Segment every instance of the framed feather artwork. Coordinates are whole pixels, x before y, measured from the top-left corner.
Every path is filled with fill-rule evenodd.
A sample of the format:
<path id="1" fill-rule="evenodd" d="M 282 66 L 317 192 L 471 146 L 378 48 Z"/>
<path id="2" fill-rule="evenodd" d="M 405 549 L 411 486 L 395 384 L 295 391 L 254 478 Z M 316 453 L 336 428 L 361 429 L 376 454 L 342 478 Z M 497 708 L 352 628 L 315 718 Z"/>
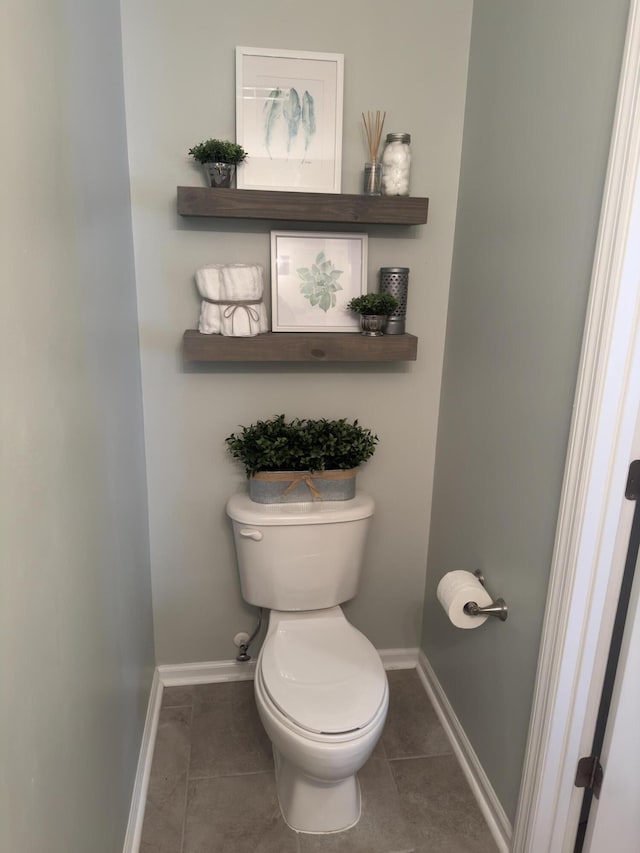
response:
<path id="1" fill-rule="evenodd" d="M 237 184 L 239 189 L 261 189 L 286 191 L 339 193 L 341 189 L 341 171 L 344 55 L 243 47 L 236 47 L 236 140 L 249 154 L 238 173 Z"/>

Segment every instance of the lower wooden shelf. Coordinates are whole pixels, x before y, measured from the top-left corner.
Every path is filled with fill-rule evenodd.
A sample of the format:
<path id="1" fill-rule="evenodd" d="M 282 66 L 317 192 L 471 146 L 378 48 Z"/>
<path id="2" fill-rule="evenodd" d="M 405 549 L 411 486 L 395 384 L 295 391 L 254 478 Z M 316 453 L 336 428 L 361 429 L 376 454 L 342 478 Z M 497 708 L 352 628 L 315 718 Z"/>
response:
<path id="1" fill-rule="evenodd" d="M 232 337 L 202 334 L 196 330 L 186 330 L 183 339 L 183 358 L 185 362 L 374 362 L 416 361 L 418 338 L 409 334 L 372 337 L 355 333 L 333 333 L 329 332 L 315 333 L 266 333 L 251 337 Z"/>

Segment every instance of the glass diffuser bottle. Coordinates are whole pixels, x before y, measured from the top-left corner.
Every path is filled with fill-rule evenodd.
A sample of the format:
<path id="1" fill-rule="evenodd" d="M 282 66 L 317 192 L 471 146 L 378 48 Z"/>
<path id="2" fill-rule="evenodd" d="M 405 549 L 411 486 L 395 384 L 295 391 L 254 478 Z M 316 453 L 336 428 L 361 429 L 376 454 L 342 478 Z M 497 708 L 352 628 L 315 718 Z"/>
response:
<path id="1" fill-rule="evenodd" d="M 382 116 L 379 110 L 374 115 L 369 111 L 366 116 L 362 113 L 363 122 L 369 153 L 370 161 L 365 164 L 363 191 L 364 195 L 382 195 L 382 177 L 383 173 L 382 166 L 378 159 L 379 152 L 386 112 Z"/>

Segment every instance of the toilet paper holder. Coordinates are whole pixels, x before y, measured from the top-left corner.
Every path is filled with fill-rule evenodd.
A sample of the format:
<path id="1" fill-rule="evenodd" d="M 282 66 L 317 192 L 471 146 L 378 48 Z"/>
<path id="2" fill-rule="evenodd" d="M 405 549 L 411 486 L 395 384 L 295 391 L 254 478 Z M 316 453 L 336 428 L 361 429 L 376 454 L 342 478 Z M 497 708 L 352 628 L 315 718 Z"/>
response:
<path id="1" fill-rule="evenodd" d="M 466 614 L 472 616 L 476 616 L 491 615 L 495 616 L 502 621 L 506 621 L 508 617 L 508 608 L 506 603 L 503 598 L 496 598 L 490 605 L 483 607 L 479 606 L 476 601 L 470 601 L 465 604 L 463 609 Z M 481 585 L 486 588 L 484 576 L 480 570 L 475 570 L 474 573 Z"/>

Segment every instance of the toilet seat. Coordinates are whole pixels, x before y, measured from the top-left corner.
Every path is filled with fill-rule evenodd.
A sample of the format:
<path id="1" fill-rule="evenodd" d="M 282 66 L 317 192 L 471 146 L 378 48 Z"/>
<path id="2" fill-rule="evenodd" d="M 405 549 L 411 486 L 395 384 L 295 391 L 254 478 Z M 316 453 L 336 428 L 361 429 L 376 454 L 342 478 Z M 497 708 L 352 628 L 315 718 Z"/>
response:
<path id="1" fill-rule="evenodd" d="M 379 655 L 369 640 L 348 622 L 339 609 L 336 614 L 319 618 L 289 618 L 280 622 L 266 639 L 260 657 L 260 670 L 265 691 L 280 713 L 296 726 L 314 735 L 338 735 L 363 729 L 375 718 L 386 699 L 387 680 Z"/>

